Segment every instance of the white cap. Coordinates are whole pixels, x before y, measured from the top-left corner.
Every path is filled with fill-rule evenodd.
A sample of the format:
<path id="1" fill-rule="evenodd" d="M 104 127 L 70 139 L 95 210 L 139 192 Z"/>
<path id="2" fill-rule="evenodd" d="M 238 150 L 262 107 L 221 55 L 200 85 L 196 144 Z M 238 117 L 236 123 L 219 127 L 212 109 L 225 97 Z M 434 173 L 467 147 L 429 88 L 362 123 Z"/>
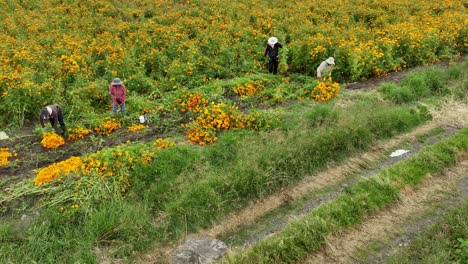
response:
<path id="1" fill-rule="evenodd" d="M 144 124 L 146 122 L 145 115 L 144 117 L 143 115 L 139 117 L 139 120 L 141 124 Z"/>

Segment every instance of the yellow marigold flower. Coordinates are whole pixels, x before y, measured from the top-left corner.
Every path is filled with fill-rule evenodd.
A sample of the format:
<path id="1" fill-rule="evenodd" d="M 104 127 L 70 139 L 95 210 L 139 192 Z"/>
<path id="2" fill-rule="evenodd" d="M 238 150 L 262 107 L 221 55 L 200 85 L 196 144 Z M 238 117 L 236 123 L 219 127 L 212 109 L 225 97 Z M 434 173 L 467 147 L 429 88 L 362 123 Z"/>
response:
<path id="1" fill-rule="evenodd" d="M 331 78 L 325 78 L 324 81 L 320 82 L 311 92 L 311 96 L 314 100 L 323 102 L 324 101 L 328 101 L 334 98 L 338 97 L 340 87 L 338 83 L 334 83 Z"/>
<path id="2" fill-rule="evenodd" d="M 66 174 L 80 169 L 82 165 L 82 161 L 81 157 L 72 157 L 67 160 L 55 163 L 46 167 L 42 169 L 38 172 L 34 181 L 35 185 L 39 185 L 43 183 L 49 182 L 60 176 L 62 174 Z"/>
<path id="3" fill-rule="evenodd" d="M 4 166 L 8 164 L 9 164 L 8 158 L 9 158 L 15 155 L 9 152 L 9 148 L 0 148 L 0 167 Z"/>
<path id="4" fill-rule="evenodd" d="M 68 129 L 69 135 L 67 139 L 67 140 L 72 142 L 77 140 L 84 139 L 91 131 L 91 130 L 79 127 L 78 128 L 72 129 Z"/>
<path id="5" fill-rule="evenodd" d="M 59 135 L 54 132 L 46 132 L 43 134 L 43 138 L 41 142 L 42 146 L 46 148 L 51 149 L 56 148 L 65 144 L 65 140 Z"/>
<path id="6" fill-rule="evenodd" d="M 136 124 L 129 126 L 128 129 L 129 132 L 136 132 L 142 130 L 146 127 L 144 124 Z"/>

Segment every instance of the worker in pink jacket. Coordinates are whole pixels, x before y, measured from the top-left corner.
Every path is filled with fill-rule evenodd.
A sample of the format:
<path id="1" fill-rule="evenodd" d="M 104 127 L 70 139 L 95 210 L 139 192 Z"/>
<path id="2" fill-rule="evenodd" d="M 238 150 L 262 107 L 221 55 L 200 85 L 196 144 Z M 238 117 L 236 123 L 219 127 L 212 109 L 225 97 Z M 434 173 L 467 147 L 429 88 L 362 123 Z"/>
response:
<path id="1" fill-rule="evenodd" d="M 126 113 L 125 107 L 126 93 L 126 88 L 123 83 L 119 78 L 115 78 L 111 83 L 109 87 L 109 93 L 112 99 L 113 107 L 112 117 L 113 116 L 115 116 L 117 112 L 117 108 L 120 107 L 122 115 Z"/>

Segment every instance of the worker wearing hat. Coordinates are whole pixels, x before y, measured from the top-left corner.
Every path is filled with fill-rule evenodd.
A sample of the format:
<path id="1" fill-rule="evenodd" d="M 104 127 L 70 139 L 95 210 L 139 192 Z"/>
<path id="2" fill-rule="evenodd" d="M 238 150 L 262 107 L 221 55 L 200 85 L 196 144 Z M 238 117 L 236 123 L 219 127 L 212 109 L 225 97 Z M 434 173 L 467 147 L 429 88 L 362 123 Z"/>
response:
<path id="1" fill-rule="evenodd" d="M 117 112 L 117 108 L 120 107 L 122 115 L 123 113 L 124 115 L 126 111 L 125 107 L 126 93 L 126 88 L 120 78 L 115 78 L 111 83 L 109 87 L 109 93 L 112 99 L 113 106 L 112 115 L 113 116 L 115 116 Z"/>
<path id="2" fill-rule="evenodd" d="M 264 57 L 268 55 L 269 60 L 268 69 L 269 73 L 277 74 L 278 67 L 279 61 L 279 48 L 283 48 L 282 47 L 281 43 L 279 43 L 277 38 L 275 37 L 269 37 L 267 45 L 264 53 Z"/>
<path id="3" fill-rule="evenodd" d="M 64 121 L 62 112 L 60 106 L 57 104 L 53 104 L 47 106 L 42 109 L 41 108 L 40 117 L 40 123 L 44 131 L 45 129 L 45 121 L 49 121 L 55 132 L 56 130 L 57 132 L 57 123 L 60 123 L 61 128 L 63 136 L 66 132 L 66 127 Z"/>
<path id="4" fill-rule="evenodd" d="M 322 61 L 317 69 L 317 79 L 320 81 L 322 81 L 324 75 L 331 76 L 331 72 L 335 64 L 334 59 L 333 57 L 329 57 L 329 58 L 323 61 Z"/>

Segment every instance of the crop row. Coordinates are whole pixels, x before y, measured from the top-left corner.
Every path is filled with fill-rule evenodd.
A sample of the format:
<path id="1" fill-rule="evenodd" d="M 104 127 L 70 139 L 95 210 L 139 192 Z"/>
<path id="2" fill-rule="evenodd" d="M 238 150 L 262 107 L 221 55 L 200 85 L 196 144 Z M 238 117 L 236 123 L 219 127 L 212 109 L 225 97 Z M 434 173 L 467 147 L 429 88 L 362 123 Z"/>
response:
<path id="1" fill-rule="evenodd" d="M 323 3 L 316 1 L 288 1 L 280 3 L 254 0 L 244 1 L 129 1 L 125 2 L 96 0 L 83 2 L 31 1 L 8 1 L 1 3 L 2 34 L 0 38 L 0 95 L 2 99 L 0 110 L 13 113 L 7 117 L 0 117 L 2 123 L 14 121 L 21 126 L 24 119 L 34 116 L 37 110 L 47 104 L 58 102 L 74 109 L 73 114 L 100 112 L 108 106 L 107 86 L 114 77 L 121 77 L 130 91 L 149 98 L 153 105 L 162 99 L 153 96 L 183 88 L 191 89 L 218 80 L 265 70 L 263 54 L 267 38 L 275 34 L 284 45 L 280 59 L 280 72 L 295 72 L 314 76 L 316 67 L 325 57 L 334 56 L 337 64 L 333 74 L 337 81 L 350 81 L 400 70 L 407 67 L 453 57 L 466 52 L 466 8 L 462 1 L 449 0 L 438 3 L 429 0 L 409 1 L 354 1 L 334 0 Z M 136 104 L 149 104 L 144 100 Z M 265 13 L 265 5 L 270 6 Z"/>

